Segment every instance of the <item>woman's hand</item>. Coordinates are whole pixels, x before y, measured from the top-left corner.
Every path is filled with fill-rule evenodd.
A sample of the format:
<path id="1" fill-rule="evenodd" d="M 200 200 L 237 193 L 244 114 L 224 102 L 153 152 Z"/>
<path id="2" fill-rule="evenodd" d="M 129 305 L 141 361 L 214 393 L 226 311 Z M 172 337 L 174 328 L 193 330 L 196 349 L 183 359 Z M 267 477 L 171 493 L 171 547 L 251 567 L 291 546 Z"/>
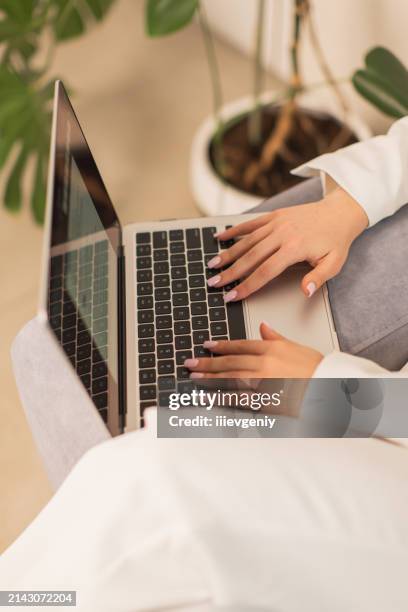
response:
<path id="1" fill-rule="evenodd" d="M 260 329 L 262 340 L 255 341 L 249 340 L 223 341 L 208 341 L 204 343 L 204 347 L 209 349 L 218 356 L 208 358 L 188 359 L 183 364 L 192 371 L 190 378 L 220 378 L 224 379 L 239 378 L 251 379 L 260 378 L 264 379 L 277 378 L 310 378 L 323 358 L 320 352 L 288 340 L 270 328 L 266 323 L 262 323 Z"/>
<path id="2" fill-rule="evenodd" d="M 208 262 L 208 268 L 217 269 L 229 266 L 226 270 L 208 279 L 208 285 L 220 287 L 242 278 L 247 277 L 224 297 L 226 302 L 244 299 L 284 271 L 287 267 L 298 262 L 307 261 L 313 268 L 302 280 L 301 287 L 306 296 L 310 297 L 324 282 L 337 274 L 341 269 L 347 257 L 349 249 L 353 241 L 368 226 L 368 218 L 362 207 L 339 186 L 321 201 L 277 210 L 236 226 L 217 235 L 220 240 L 227 240 L 243 235 L 243 238 Z"/>

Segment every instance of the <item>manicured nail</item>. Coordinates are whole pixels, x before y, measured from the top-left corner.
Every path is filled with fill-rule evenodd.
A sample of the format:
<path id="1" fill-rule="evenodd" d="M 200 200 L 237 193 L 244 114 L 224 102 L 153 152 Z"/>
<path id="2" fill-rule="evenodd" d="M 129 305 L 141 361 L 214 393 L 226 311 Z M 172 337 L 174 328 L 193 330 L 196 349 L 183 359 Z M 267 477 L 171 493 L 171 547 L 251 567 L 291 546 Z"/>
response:
<path id="1" fill-rule="evenodd" d="M 207 264 L 208 268 L 213 268 L 219 264 L 221 263 L 221 258 L 220 256 L 216 256 L 209 260 Z"/>
<path id="2" fill-rule="evenodd" d="M 199 362 L 198 359 L 186 359 L 184 362 L 184 366 L 188 368 L 196 367 L 197 366 Z"/>
<path id="3" fill-rule="evenodd" d="M 190 374 L 190 379 L 196 379 L 203 378 L 204 376 L 204 374 L 199 372 L 194 372 Z"/>
<path id="4" fill-rule="evenodd" d="M 210 277 L 207 282 L 208 286 L 212 287 L 216 285 L 220 282 L 221 278 L 221 276 L 219 275 L 215 275 L 217 276 Z"/>
<path id="5" fill-rule="evenodd" d="M 224 302 L 227 303 L 234 300 L 237 296 L 238 294 L 236 290 L 230 290 L 224 297 Z"/>
<path id="6" fill-rule="evenodd" d="M 260 323 L 266 326 L 271 330 L 273 331 L 273 327 L 267 322 L 265 321 L 263 321 Z"/>
<path id="7" fill-rule="evenodd" d="M 315 292 L 317 288 L 315 283 L 313 282 L 309 282 L 306 288 L 307 289 L 308 297 L 311 297 Z"/>
<path id="8" fill-rule="evenodd" d="M 216 238 L 220 237 L 218 236 L 223 232 L 218 232 L 216 233 L 215 233 L 212 235 Z"/>
<path id="9" fill-rule="evenodd" d="M 203 344 L 204 348 L 213 348 L 217 346 L 218 344 L 218 342 L 216 341 L 205 341 Z"/>

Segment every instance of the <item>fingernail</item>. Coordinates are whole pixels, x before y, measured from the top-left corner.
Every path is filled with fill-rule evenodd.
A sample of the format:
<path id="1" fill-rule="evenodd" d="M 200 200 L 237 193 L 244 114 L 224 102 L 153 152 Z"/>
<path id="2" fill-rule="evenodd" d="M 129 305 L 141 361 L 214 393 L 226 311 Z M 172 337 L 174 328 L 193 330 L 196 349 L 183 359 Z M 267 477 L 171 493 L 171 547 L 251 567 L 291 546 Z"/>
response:
<path id="1" fill-rule="evenodd" d="M 190 379 L 196 379 L 203 378 L 204 376 L 204 374 L 199 372 L 194 372 L 190 374 Z"/>
<path id="2" fill-rule="evenodd" d="M 207 282 L 208 286 L 212 287 L 219 283 L 221 279 L 221 276 L 219 275 L 215 275 L 217 276 L 211 277 L 209 278 Z"/>
<path id="3" fill-rule="evenodd" d="M 209 260 L 207 264 L 208 268 L 212 268 L 216 266 L 220 263 L 221 263 L 221 257 L 219 256 L 217 256 Z"/>
<path id="4" fill-rule="evenodd" d="M 195 367 L 197 366 L 199 362 L 198 359 L 186 359 L 184 362 L 184 366 L 188 368 Z"/>
<path id="5" fill-rule="evenodd" d="M 260 323 L 268 327 L 269 329 L 273 331 L 273 329 L 271 325 L 267 322 L 265 321 L 263 321 Z"/>
<path id="6" fill-rule="evenodd" d="M 213 348 L 217 346 L 218 344 L 218 342 L 216 341 L 205 341 L 203 344 L 204 347 L 207 348 Z"/>
<path id="7" fill-rule="evenodd" d="M 218 232 L 216 233 L 215 233 L 212 235 L 216 238 L 220 237 L 218 236 L 223 232 Z"/>
<path id="8" fill-rule="evenodd" d="M 317 288 L 315 283 L 313 282 L 309 282 L 306 288 L 307 289 L 308 297 L 311 297 L 315 292 Z"/>
<path id="9" fill-rule="evenodd" d="M 224 302 L 227 303 L 233 300 L 237 297 L 238 294 L 236 290 L 230 290 L 224 297 Z"/>

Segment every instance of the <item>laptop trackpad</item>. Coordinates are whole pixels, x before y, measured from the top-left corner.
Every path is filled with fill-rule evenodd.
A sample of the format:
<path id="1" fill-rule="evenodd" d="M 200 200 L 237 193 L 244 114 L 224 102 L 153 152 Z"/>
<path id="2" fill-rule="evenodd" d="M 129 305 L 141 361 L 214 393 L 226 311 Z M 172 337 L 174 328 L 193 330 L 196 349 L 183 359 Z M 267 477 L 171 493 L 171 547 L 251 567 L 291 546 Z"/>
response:
<path id="1" fill-rule="evenodd" d="M 292 340 L 312 347 L 326 354 L 332 351 L 335 347 L 330 326 L 329 318 L 322 290 L 318 291 L 311 299 L 305 297 L 300 287 L 300 283 L 307 270 L 302 265 L 289 269 L 279 277 L 270 282 L 266 287 L 249 298 L 246 303 L 250 338 L 260 338 L 259 326 L 262 321 L 269 323 L 272 328 Z"/>

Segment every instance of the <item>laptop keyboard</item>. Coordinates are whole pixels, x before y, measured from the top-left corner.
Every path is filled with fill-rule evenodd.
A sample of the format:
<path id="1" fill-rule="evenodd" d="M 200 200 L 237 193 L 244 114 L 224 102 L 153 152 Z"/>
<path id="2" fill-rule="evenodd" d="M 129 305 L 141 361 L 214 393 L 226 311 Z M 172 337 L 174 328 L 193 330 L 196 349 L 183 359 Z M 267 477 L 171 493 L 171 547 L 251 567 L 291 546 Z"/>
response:
<path id="1" fill-rule="evenodd" d="M 224 303 L 224 294 L 239 282 L 220 288 L 207 286 L 207 279 L 220 271 L 207 269 L 207 263 L 221 249 L 229 248 L 234 241 L 220 242 L 214 238 L 215 227 L 136 233 L 136 264 L 137 322 L 140 396 L 141 414 L 146 407 L 157 404 L 168 405 L 169 394 L 177 387 L 178 392 L 188 391 L 194 385 L 189 380 L 190 371 L 182 366 L 186 358 L 212 356 L 202 345 L 207 340 L 241 339 L 246 337 L 242 302 Z"/>
<path id="2" fill-rule="evenodd" d="M 56 336 L 105 422 L 108 414 L 108 374 L 106 362 L 108 354 L 108 244 L 106 239 L 96 243 L 52 257 L 50 265 L 49 300 L 49 322 Z"/>

